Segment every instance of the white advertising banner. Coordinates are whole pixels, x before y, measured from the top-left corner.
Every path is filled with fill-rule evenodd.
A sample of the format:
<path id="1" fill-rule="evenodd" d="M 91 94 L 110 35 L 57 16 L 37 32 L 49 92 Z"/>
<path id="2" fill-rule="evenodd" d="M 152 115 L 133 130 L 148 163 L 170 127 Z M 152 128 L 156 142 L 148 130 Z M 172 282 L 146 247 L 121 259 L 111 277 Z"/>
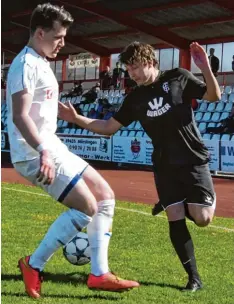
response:
<path id="1" fill-rule="evenodd" d="M 234 141 L 221 141 L 221 171 L 234 173 Z"/>
<path id="2" fill-rule="evenodd" d="M 69 55 L 69 59 L 68 66 L 69 69 L 79 68 L 90 67 L 94 67 L 99 66 L 100 62 L 100 58 L 93 54 L 87 53 L 82 53 L 74 55 Z"/>
<path id="3" fill-rule="evenodd" d="M 121 137 L 115 136 L 114 135 L 113 140 L 112 161 L 115 162 L 126 163 L 145 164 L 150 165 L 152 164 L 151 159 L 152 152 L 153 148 L 152 145 L 151 140 L 147 138 L 137 137 Z"/>
<path id="4" fill-rule="evenodd" d="M 70 151 L 84 159 L 89 160 L 107 161 L 110 162 L 111 160 L 111 139 L 110 137 L 100 136 L 94 136 L 84 137 L 77 135 L 68 136 L 70 135 L 57 134 L 63 143 L 67 145 L 67 146 Z"/>
<path id="5" fill-rule="evenodd" d="M 209 167 L 211 171 L 218 171 L 221 169 L 219 168 L 220 162 L 220 156 L 219 141 L 215 140 L 204 140 L 204 143 L 205 145 L 208 149 L 210 156 L 210 158 Z"/>

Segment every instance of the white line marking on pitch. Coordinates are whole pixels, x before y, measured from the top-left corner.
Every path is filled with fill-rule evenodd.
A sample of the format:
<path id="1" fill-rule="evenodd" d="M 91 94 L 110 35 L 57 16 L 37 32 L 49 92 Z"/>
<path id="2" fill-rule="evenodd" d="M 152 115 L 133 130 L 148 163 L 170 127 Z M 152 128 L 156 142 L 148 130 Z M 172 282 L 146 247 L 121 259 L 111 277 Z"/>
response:
<path id="1" fill-rule="evenodd" d="M 2 189 L 8 190 L 25 193 L 30 194 L 39 195 L 37 196 L 42 196 L 50 198 L 52 196 L 50 196 L 46 194 L 29 191 L 16 189 L 12 188 L 10 188 L 3 186 Z M 149 213 L 133 209 L 131 209 L 120 207 L 115 207 L 116 209 L 131 212 L 141 214 L 148 216 L 153 216 Z M 206 228 L 212 228 L 220 230 L 226 230 L 224 231 L 234 232 L 234 229 L 224 227 L 220 226 L 216 226 L 211 224 Z M 158 218 L 167 219 L 166 217 L 161 215 L 157 215 L 156 217 Z M 189 221 L 187 222 L 190 223 L 194 224 L 193 222 Z"/>

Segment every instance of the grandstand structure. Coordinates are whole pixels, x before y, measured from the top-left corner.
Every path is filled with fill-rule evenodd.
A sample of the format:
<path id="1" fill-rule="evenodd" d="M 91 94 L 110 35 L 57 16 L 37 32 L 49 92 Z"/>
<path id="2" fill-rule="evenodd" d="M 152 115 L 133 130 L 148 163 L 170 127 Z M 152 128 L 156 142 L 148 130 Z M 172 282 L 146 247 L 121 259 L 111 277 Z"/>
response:
<path id="1" fill-rule="evenodd" d="M 191 70 L 191 57 L 189 51 L 189 44 L 193 41 L 198 41 L 201 45 L 234 42 L 234 2 L 229 0 L 211 0 L 207 1 L 195 0 L 147 0 L 143 1 L 137 0 L 133 1 L 113 0 L 66 0 L 62 1 L 49 1 L 54 4 L 62 5 L 71 12 L 75 20 L 74 24 L 70 30 L 66 39 L 66 44 L 56 60 L 62 60 L 62 86 L 66 81 L 66 61 L 69 55 L 87 52 L 100 56 L 100 71 L 108 65 L 110 66 L 111 54 L 119 53 L 126 45 L 133 41 L 141 41 L 153 45 L 155 49 L 163 49 L 174 48 L 179 49 L 179 66 Z M 120 130 L 111 138 L 101 137 L 91 132 L 77 128 L 68 128 L 68 123 L 58 119 L 58 132 L 66 144 L 76 153 L 88 159 L 93 159 L 150 165 L 151 161 L 149 156 L 152 150 L 149 140 L 138 121 Z M 225 172 L 234 173 L 234 134 L 213 134 L 206 131 L 208 127 L 218 127 L 223 119 L 229 117 L 234 105 L 234 71 L 219 73 L 218 79 L 222 92 L 222 98 L 220 102 L 210 104 L 203 100 L 198 100 L 198 106 L 194 111 L 196 122 L 204 140 L 211 152 L 213 159 L 211 166 L 213 172 Z M 2 44 L 1 49 L 4 54 L 5 64 L 9 64 L 14 57 L 27 43 L 28 37 L 29 18 L 33 8 L 41 2 L 34 0 L 8 1 L 4 0 L 2 8 Z M 96 101 L 92 104 L 80 105 L 83 114 L 87 115 L 91 108 L 98 109 L 98 98 L 106 98 L 111 106 L 117 110 L 123 100 L 125 94 L 124 90 L 101 90 Z M 7 109 L 3 102 L 2 107 L 2 121 L 6 130 Z M 76 105 L 83 101 L 82 96 L 69 98 Z M 95 137 L 96 142 L 91 150 L 89 141 Z M 2 134 L 2 151 L 8 151 L 7 147 L 3 148 L 3 132 Z M 141 150 L 138 154 L 134 146 Z M 63 97 L 61 102 L 65 102 L 67 98 Z M 6 141 L 6 133 L 4 133 L 4 144 Z M 110 150 L 108 155 L 105 149 Z M 108 145 L 104 149 L 104 143 Z"/>

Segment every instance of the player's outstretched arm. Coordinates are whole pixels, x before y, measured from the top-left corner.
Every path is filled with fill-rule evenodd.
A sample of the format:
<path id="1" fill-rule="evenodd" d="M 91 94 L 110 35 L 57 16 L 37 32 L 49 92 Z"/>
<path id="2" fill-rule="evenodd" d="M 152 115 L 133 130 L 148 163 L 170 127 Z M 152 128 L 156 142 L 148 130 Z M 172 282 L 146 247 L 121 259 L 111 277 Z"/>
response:
<path id="1" fill-rule="evenodd" d="M 194 62 L 202 72 L 204 76 L 206 83 L 207 87 L 207 91 L 203 97 L 203 99 L 210 101 L 216 101 L 221 99 L 221 93 L 218 82 L 217 81 L 211 69 L 208 57 L 204 49 L 197 42 L 193 42 L 190 46 L 190 50 L 192 58 L 193 58 Z"/>
<path id="2" fill-rule="evenodd" d="M 59 118 L 63 119 L 64 120 L 78 125 L 83 128 L 96 133 L 103 135 L 112 135 L 122 127 L 122 125 L 113 118 L 108 119 L 110 120 L 91 119 L 78 114 L 70 102 L 64 104 L 60 102 L 59 103 Z"/>

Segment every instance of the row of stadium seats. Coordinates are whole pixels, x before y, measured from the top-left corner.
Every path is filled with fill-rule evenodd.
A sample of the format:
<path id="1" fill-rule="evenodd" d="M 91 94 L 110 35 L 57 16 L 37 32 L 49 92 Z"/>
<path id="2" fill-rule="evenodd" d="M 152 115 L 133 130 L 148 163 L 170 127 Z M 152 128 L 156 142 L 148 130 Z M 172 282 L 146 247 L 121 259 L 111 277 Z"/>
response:
<path id="1" fill-rule="evenodd" d="M 144 137 L 148 138 L 147 134 L 143 131 L 127 130 L 118 130 L 114 135 L 114 136 L 129 137 Z M 223 140 L 229 140 L 234 141 L 234 135 L 232 134 L 214 134 L 204 133 L 202 136 L 202 138 L 208 140 L 208 139 Z M 96 133 L 89 131 L 85 129 L 79 129 L 71 128 L 73 129 L 65 128 L 63 134 L 67 134 L 71 135 L 76 134 L 74 135 L 92 136 L 96 135 Z"/>
<path id="2" fill-rule="evenodd" d="M 221 93 L 230 94 L 234 93 L 234 86 L 220 86 Z"/>
<path id="3" fill-rule="evenodd" d="M 195 114 L 195 118 L 196 122 L 218 122 L 224 119 L 225 119 L 229 116 L 229 112 L 225 112 L 221 113 L 217 112 L 212 113 L 210 112 L 198 112 Z"/>
<path id="4" fill-rule="evenodd" d="M 231 111 L 233 106 L 234 106 L 233 103 L 231 103 L 217 102 L 211 103 L 204 101 L 198 103 L 198 107 L 196 108 L 194 112 L 229 112 Z"/>
<path id="5" fill-rule="evenodd" d="M 61 98 L 61 102 L 63 103 L 67 101 L 70 101 L 73 105 L 78 104 L 84 101 L 85 101 L 85 97 L 79 96 L 75 97 L 63 97 Z M 107 98 L 110 105 L 111 104 L 121 104 L 124 98 L 124 96 L 120 96 L 116 97 L 109 97 Z M 100 97 L 98 97 L 95 102 L 96 104 L 99 98 L 100 100 Z"/>

